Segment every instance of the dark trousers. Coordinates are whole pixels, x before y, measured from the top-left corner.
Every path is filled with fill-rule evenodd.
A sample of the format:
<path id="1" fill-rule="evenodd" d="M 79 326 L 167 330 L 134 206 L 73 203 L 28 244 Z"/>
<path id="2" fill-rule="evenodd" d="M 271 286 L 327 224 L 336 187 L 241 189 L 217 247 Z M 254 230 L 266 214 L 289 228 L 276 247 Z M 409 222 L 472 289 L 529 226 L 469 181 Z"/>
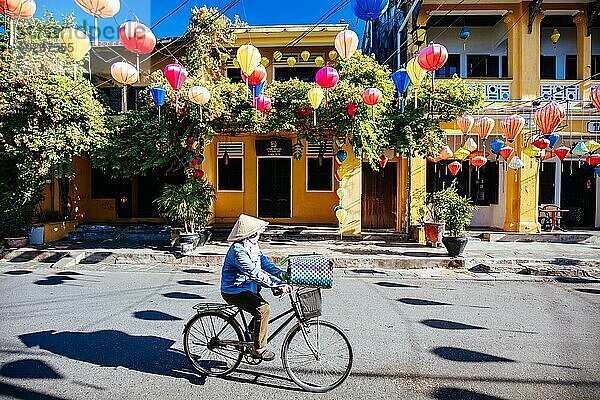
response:
<path id="1" fill-rule="evenodd" d="M 270 313 L 270 306 L 259 294 L 249 291 L 245 291 L 237 294 L 233 294 L 221 293 L 224 300 L 229 304 L 235 305 L 244 311 L 250 313 L 253 317 L 249 325 L 250 329 L 253 329 L 253 339 L 255 348 L 258 349 L 265 348 L 267 344 L 268 332 L 268 325 Z"/>

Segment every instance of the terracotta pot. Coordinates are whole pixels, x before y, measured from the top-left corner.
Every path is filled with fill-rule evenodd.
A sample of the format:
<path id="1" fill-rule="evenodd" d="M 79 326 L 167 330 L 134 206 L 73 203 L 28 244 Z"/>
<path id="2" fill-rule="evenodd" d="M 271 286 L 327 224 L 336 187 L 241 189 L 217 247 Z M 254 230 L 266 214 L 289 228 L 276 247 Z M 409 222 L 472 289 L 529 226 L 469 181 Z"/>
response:
<path id="1" fill-rule="evenodd" d="M 444 230 L 445 225 L 438 223 L 425 223 L 424 225 L 426 244 L 433 247 L 441 246 Z"/>
<path id="2" fill-rule="evenodd" d="M 16 248 L 20 248 L 26 246 L 28 243 L 28 238 L 26 237 L 17 237 L 13 238 L 5 238 L 6 241 L 9 247 Z"/>

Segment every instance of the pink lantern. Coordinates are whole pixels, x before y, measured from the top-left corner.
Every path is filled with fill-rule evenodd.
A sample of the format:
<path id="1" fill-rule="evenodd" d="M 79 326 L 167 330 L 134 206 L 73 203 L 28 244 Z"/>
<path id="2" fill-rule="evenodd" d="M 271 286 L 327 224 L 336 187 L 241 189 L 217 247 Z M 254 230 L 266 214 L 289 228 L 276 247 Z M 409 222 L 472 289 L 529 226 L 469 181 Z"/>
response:
<path id="1" fill-rule="evenodd" d="M 316 74 L 315 79 L 317 84 L 324 89 L 328 89 L 335 86 L 339 80 L 339 75 L 336 69 L 332 67 L 324 67 L 320 69 Z"/>
<path id="2" fill-rule="evenodd" d="M 271 108 L 272 106 L 271 99 L 268 95 L 261 94 L 254 99 L 254 104 L 256 109 L 264 114 L 268 112 Z"/>
<path id="3" fill-rule="evenodd" d="M 154 50 L 156 43 L 156 38 L 152 31 L 144 24 L 134 21 L 127 21 L 120 26 L 119 31 L 119 37 L 121 42 L 127 50 L 137 54 L 146 54 L 150 53 Z"/>
<path id="4" fill-rule="evenodd" d="M 240 71 L 243 81 L 252 86 L 257 86 L 266 81 L 267 73 L 265 67 L 261 64 L 253 70 L 250 76 L 246 76 L 242 71 Z"/>
<path id="5" fill-rule="evenodd" d="M 348 103 L 346 106 L 347 112 L 351 117 L 354 116 L 358 108 L 357 104 L 353 103 Z"/>
<path id="6" fill-rule="evenodd" d="M 379 89 L 375 88 L 370 88 L 365 90 L 364 90 L 362 94 L 362 98 L 365 104 L 366 104 L 373 107 L 379 103 L 381 99 L 382 95 L 382 93 Z M 374 118 L 374 108 L 371 109 L 372 113 L 372 118 Z"/>
<path id="7" fill-rule="evenodd" d="M 188 76 L 187 70 L 181 65 L 177 63 L 167 65 L 164 69 L 164 75 L 167 80 L 171 86 L 174 90 L 178 90 L 182 87 Z"/>
<path id="8" fill-rule="evenodd" d="M 435 71 L 441 68 L 446 62 L 448 58 L 448 54 L 447 50 L 443 45 L 430 42 L 430 44 L 422 50 L 419 54 L 417 58 L 417 62 L 423 69 L 432 73 L 432 93 L 435 89 L 434 82 L 434 75 Z"/>

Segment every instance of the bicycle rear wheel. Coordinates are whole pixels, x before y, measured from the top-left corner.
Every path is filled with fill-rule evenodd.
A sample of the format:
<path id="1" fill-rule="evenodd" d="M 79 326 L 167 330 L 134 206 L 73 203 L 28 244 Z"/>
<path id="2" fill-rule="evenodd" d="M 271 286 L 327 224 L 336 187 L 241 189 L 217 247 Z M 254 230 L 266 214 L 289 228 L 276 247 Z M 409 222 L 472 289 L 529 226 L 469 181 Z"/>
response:
<path id="1" fill-rule="evenodd" d="M 238 323 L 222 313 L 216 312 L 199 313 L 187 323 L 184 330 L 184 350 L 190 362 L 200 373 L 208 375 L 226 375 L 238 367 L 242 359 L 244 349 L 240 343 L 243 339 L 242 331 Z"/>
<path id="2" fill-rule="evenodd" d="M 282 349 L 282 357 L 284 368 L 292 380 L 303 389 L 312 392 L 326 392 L 340 385 L 349 375 L 352 365 L 353 358 L 351 345 L 345 334 L 336 326 L 328 322 L 316 320 L 312 320 L 302 323 L 304 327 L 304 333 L 301 324 L 295 325 L 289 332 L 284 341 Z"/>

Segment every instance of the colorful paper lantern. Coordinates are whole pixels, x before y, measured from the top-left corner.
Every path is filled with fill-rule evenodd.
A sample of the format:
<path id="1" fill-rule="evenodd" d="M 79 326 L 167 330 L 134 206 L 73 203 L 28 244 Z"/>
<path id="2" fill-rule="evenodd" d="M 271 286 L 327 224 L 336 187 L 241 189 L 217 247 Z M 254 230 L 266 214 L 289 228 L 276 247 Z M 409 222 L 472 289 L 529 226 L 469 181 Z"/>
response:
<path id="1" fill-rule="evenodd" d="M 74 0 L 83 10 L 97 18 L 109 18 L 115 16 L 119 12 L 120 8 L 120 0 Z"/>
<path id="2" fill-rule="evenodd" d="M 466 50 L 466 42 L 469 38 L 471 34 L 471 33 L 466 26 L 463 26 L 459 34 L 459 38 L 463 40 L 463 50 Z"/>
<path id="3" fill-rule="evenodd" d="M 273 54 L 273 58 L 275 61 L 279 61 L 281 60 L 283 55 L 281 51 L 275 51 Z"/>
<path id="4" fill-rule="evenodd" d="M 470 151 L 467 150 L 461 147 L 454 152 L 454 158 L 455 158 L 462 161 L 463 160 L 465 160 L 470 155 Z"/>
<path id="5" fill-rule="evenodd" d="M 188 94 L 189 100 L 196 104 L 203 105 L 208 103 L 210 99 L 211 95 L 208 89 L 202 86 L 194 86 L 189 89 Z"/>
<path id="6" fill-rule="evenodd" d="M 587 147 L 584 142 L 580 141 L 575 145 L 571 151 L 572 154 L 578 157 L 580 157 L 588 153 L 590 151 Z"/>
<path id="7" fill-rule="evenodd" d="M 470 152 L 472 152 L 478 148 L 476 147 L 478 147 L 476 143 L 472 138 L 468 138 L 463 146 L 464 148 Z"/>
<path id="8" fill-rule="evenodd" d="M 512 147 L 508 146 L 503 146 L 499 151 L 500 156 L 504 158 L 506 160 L 508 160 L 512 154 L 513 154 L 514 150 Z"/>
<path id="9" fill-rule="evenodd" d="M 357 34 L 351 30 L 345 29 L 337 34 L 334 42 L 336 50 L 339 55 L 343 60 L 348 61 L 352 56 L 356 50 L 358 46 L 359 40 Z"/>
<path id="10" fill-rule="evenodd" d="M 177 63 L 172 63 L 174 64 L 169 64 L 164 68 L 163 72 L 165 77 L 169 83 L 173 90 L 178 90 L 182 87 L 188 76 L 187 70 L 181 65 Z"/>
<path id="11" fill-rule="evenodd" d="M 150 28 L 140 22 L 134 21 L 127 21 L 120 26 L 119 31 L 119 37 L 121 42 L 126 49 L 136 54 L 146 54 L 150 53 L 154 50 L 156 43 L 156 38 Z"/>
<path id="12" fill-rule="evenodd" d="M 533 144 L 533 145 L 541 150 L 543 150 L 547 148 L 550 144 L 550 142 L 548 139 L 544 138 L 539 138 L 531 143 Z"/>
<path id="13" fill-rule="evenodd" d="M 591 90 L 590 95 L 590 99 L 592 103 L 597 110 L 600 110 L 600 85 L 597 85 Z"/>
<path id="14" fill-rule="evenodd" d="M 322 89 L 319 87 L 314 87 L 309 90 L 307 95 L 312 108 L 313 108 L 313 115 L 314 125 L 316 125 L 316 112 L 317 108 L 321 105 L 322 102 L 324 97 L 324 93 Z"/>
<path id="15" fill-rule="evenodd" d="M 554 28 L 550 36 L 550 39 L 555 47 L 560 38 L 561 35 L 558 29 L 556 28 Z"/>
<path id="16" fill-rule="evenodd" d="M 367 21 L 378 18 L 384 13 L 388 6 L 388 0 L 351 0 L 351 7 L 354 14 L 360 19 Z"/>
<path id="17" fill-rule="evenodd" d="M 286 62 L 288 65 L 288 66 L 293 68 L 296 65 L 297 61 L 295 57 L 288 57 Z"/>
<path id="18" fill-rule="evenodd" d="M 600 177 L 600 166 L 596 166 L 594 169 L 595 173 L 597 177 Z"/>
<path id="19" fill-rule="evenodd" d="M 248 88 L 252 94 L 253 99 L 261 94 L 265 84 L 265 82 L 263 82 L 258 85 L 248 85 Z"/>
<path id="20" fill-rule="evenodd" d="M 234 67 L 234 68 L 239 69 L 240 69 L 240 65 L 238 60 L 236 59 L 238 58 L 234 58 L 232 62 Z"/>
<path id="21" fill-rule="evenodd" d="M 34 0 L 0 0 L 0 13 L 10 18 L 15 19 L 27 19 L 31 18 L 34 14 L 36 10 L 36 4 Z"/>
<path id="22" fill-rule="evenodd" d="M 380 156 L 379 165 L 381 169 L 384 169 L 387 164 L 388 160 L 389 160 L 387 156 L 384 154 Z"/>
<path id="23" fill-rule="evenodd" d="M 346 192 L 348 191 L 344 188 L 341 187 L 337 189 L 336 193 L 340 201 L 346 196 L 348 192 Z"/>
<path id="24" fill-rule="evenodd" d="M 264 114 L 268 112 L 271 108 L 272 106 L 272 102 L 270 97 L 266 95 L 262 94 L 260 95 L 254 99 L 254 104 L 256 109 Z"/>
<path id="25" fill-rule="evenodd" d="M 476 130 L 480 138 L 485 141 L 492 131 L 496 122 L 491 118 L 485 116 L 478 119 L 475 125 Z"/>
<path id="26" fill-rule="evenodd" d="M 596 166 L 600 165 L 600 154 L 591 154 L 593 155 L 588 155 L 586 158 L 586 162 L 590 165 L 595 167 Z"/>
<path id="27" fill-rule="evenodd" d="M 137 69 L 132 65 L 126 62 L 117 62 L 111 65 L 111 75 L 115 81 L 121 84 L 126 85 L 130 85 L 138 81 L 138 77 L 139 78 Z"/>
<path id="28" fill-rule="evenodd" d="M 358 105 L 354 103 L 348 103 L 346 106 L 347 112 L 351 117 L 354 116 L 358 108 Z"/>
<path id="29" fill-rule="evenodd" d="M 431 72 L 432 80 L 432 93 L 435 89 L 434 80 L 435 71 L 442 67 L 446 63 L 448 56 L 447 49 L 443 45 L 430 42 L 430 44 L 421 51 L 418 56 L 417 60 L 420 66 L 425 70 Z"/>
<path id="30" fill-rule="evenodd" d="M 585 142 L 585 144 L 589 152 L 592 153 L 599 149 L 600 149 L 600 143 L 594 140 L 589 140 Z"/>
<path id="31" fill-rule="evenodd" d="M 564 160 L 571 150 L 570 148 L 565 146 L 562 146 L 555 149 L 554 148 L 554 153 L 559 160 Z"/>
<path id="32" fill-rule="evenodd" d="M 459 171 L 460 171 L 462 167 L 462 163 L 458 161 L 452 161 L 448 166 L 448 168 L 453 176 L 456 176 Z"/>
<path id="33" fill-rule="evenodd" d="M 447 160 L 453 157 L 453 152 L 449 146 L 447 145 L 443 147 L 442 148 L 440 152 L 440 156 L 442 160 Z"/>
<path id="34" fill-rule="evenodd" d="M 336 209 L 335 213 L 337 220 L 338 218 L 339 225 L 343 225 L 346 219 L 348 214 L 346 210 L 343 208 L 341 208 L 337 210 Z"/>
<path id="35" fill-rule="evenodd" d="M 160 86 L 155 86 L 150 89 L 150 93 L 152 98 L 154 102 L 158 107 L 158 120 L 160 123 L 160 120 L 161 106 L 164 105 L 166 99 L 167 91 L 164 87 Z"/>
<path id="36" fill-rule="evenodd" d="M 541 151 L 541 149 L 537 147 L 532 144 L 529 144 L 528 146 L 523 149 L 523 153 L 527 155 L 528 157 L 533 158 L 537 156 Z"/>
<path id="37" fill-rule="evenodd" d="M 266 81 L 267 73 L 265 67 L 261 64 L 255 68 L 248 77 L 242 70 L 241 75 L 243 81 L 252 86 L 257 86 Z"/>
<path id="38" fill-rule="evenodd" d="M 457 124 L 459 128 L 464 135 L 467 135 L 470 131 L 473 126 L 474 122 L 474 118 L 472 116 L 466 115 L 464 116 L 459 116 L 457 119 Z"/>
<path id="39" fill-rule="evenodd" d="M 338 56 L 338 54 L 336 50 L 332 50 L 328 52 L 328 56 L 331 61 L 336 60 Z"/>
<path id="40" fill-rule="evenodd" d="M 335 158 L 338 163 L 340 164 L 344 162 L 347 158 L 348 154 L 345 150 L 339 150 L 336 154 Z"/>
<path id="41" fill-rule="evenodd" d="M 265 67 L 269 66 L 270 62 L 270 61 L 267 57 L 263 56 L 261 58 L 261 65 Z"/>
<path id="42" fill-rule="evenodd" d="M 497 155 L 499 154 L 500 150 L 504 147 L 505 143 L 500 139 L 496 138 L 490 142 L 490 147 L 493 153 Z"/>
<path id="43" fill-rule="evenodd" d="M 59 35 L 61 41 L 64 45 L 69 56 L 75 61 L 81 61 L 89 51 L 91 48 L 91 43 L 89 37 L 82 31 L 72 28 L 66 28 L 61 31 Z"/>
<path id="44" fill-rule="evenodd" d="M 501 122 L 501 126 L 504 139 L 505 138 L 511 143 L 515 140 L 516 136 L 521 133 L 525 124 L 525 120 L 521 115 L 514 114 L 504 118 Z"/>
<path id="45" fill-rule="evenodd" d="M 410 84 L 410 78 L 406 69 L 405 68 L 401 68 L 391 74 L 391 78 L 395 85 L 397 89 L 400 105 L 401 112 L 405 111 L 404 110 L 404 100 L 405 102 L 404 96 Z"/>
<path id="46" fill-rule="evenodd" d="M 301 59 L 306 62 L 307 61 L 309 60 L 310 56 L 310 52 L 306 50 L 303 50 L 300 54 Z"/>
<path id="47" fill-rule="evenodd" d="M 317 71 L 315 78 L 316 83 L 322 88 L 327 89 L 331 88 L 335 86 L 339 80 L 339 75 L 336 69 L 332 67 L 323 67 Z"/>
<path id="48" fill-rule="evenodd" d="M 374 117 L 374 106 L 378 104 L 380 101 L 382 96 L 382 92 L 379 89 L 375 88 L 369 88 L 365 90 L 364 90 L 362 94 L 362 98 L 364 103 L 372 107 L 371 111 L 373 119 Z"/>
<path id="49" fill-rule="evenodd" d="M 544 106 L 537 109 L 535 113 L 535 121 L 537 126 L 541 132 L 545 135 L 550 135 L 560 123 L 566 114 L 564 108 L 560 105 L 554 101 L 551 101 Z"/>
<path id="50" fill-rule="evenodd" d="M 254 70 L 260 65 L 261 59 L 261 55 L 258 49 L 250 44 L 239 46 L 236 55 L 236 57 L 240 65 L 240 67 L 246 76 L 250 76 Z"/>
<path id="51" fill-rule="evenodd" d="M 415 86 L 419 86 L 425 77 L 427 73 L 418 63 L 417 57 L 414 57 L 407 62 L 406 67 L 407 72 L 410 78 L 411 84 Z"/>
<path id="52" fill-rule="evenodd" d="M 520 169 L 525 167 L 525 166 L 522 160 L 516 155 L 515 155 L 508 165 L 511 169 L 516 170 Z"/>
<path id="53" fill-rule="evenodd" d="M 316 66 L 318 67 L 322 67 L 324 65 L 325 61 L 323 57 L 321 56 L 317 56 L 314 61 Z"/>
<path id="54" fill-rule="evenodd" d="M 471 157 L 470 163 L 477 169 L 481 168 L 482 167 L 487 163 L 487 159 L 485 156 L 479 155 L 472 158 Z"/>
<path id="55" fill-rule="evenodd" d="M 549 147 L 552 148 L 555 146 L 560 138 L 560 135 L 556 133 L 551 133 L 551 134 L 546 136 L 546 137 L 549 141 Z"/>

